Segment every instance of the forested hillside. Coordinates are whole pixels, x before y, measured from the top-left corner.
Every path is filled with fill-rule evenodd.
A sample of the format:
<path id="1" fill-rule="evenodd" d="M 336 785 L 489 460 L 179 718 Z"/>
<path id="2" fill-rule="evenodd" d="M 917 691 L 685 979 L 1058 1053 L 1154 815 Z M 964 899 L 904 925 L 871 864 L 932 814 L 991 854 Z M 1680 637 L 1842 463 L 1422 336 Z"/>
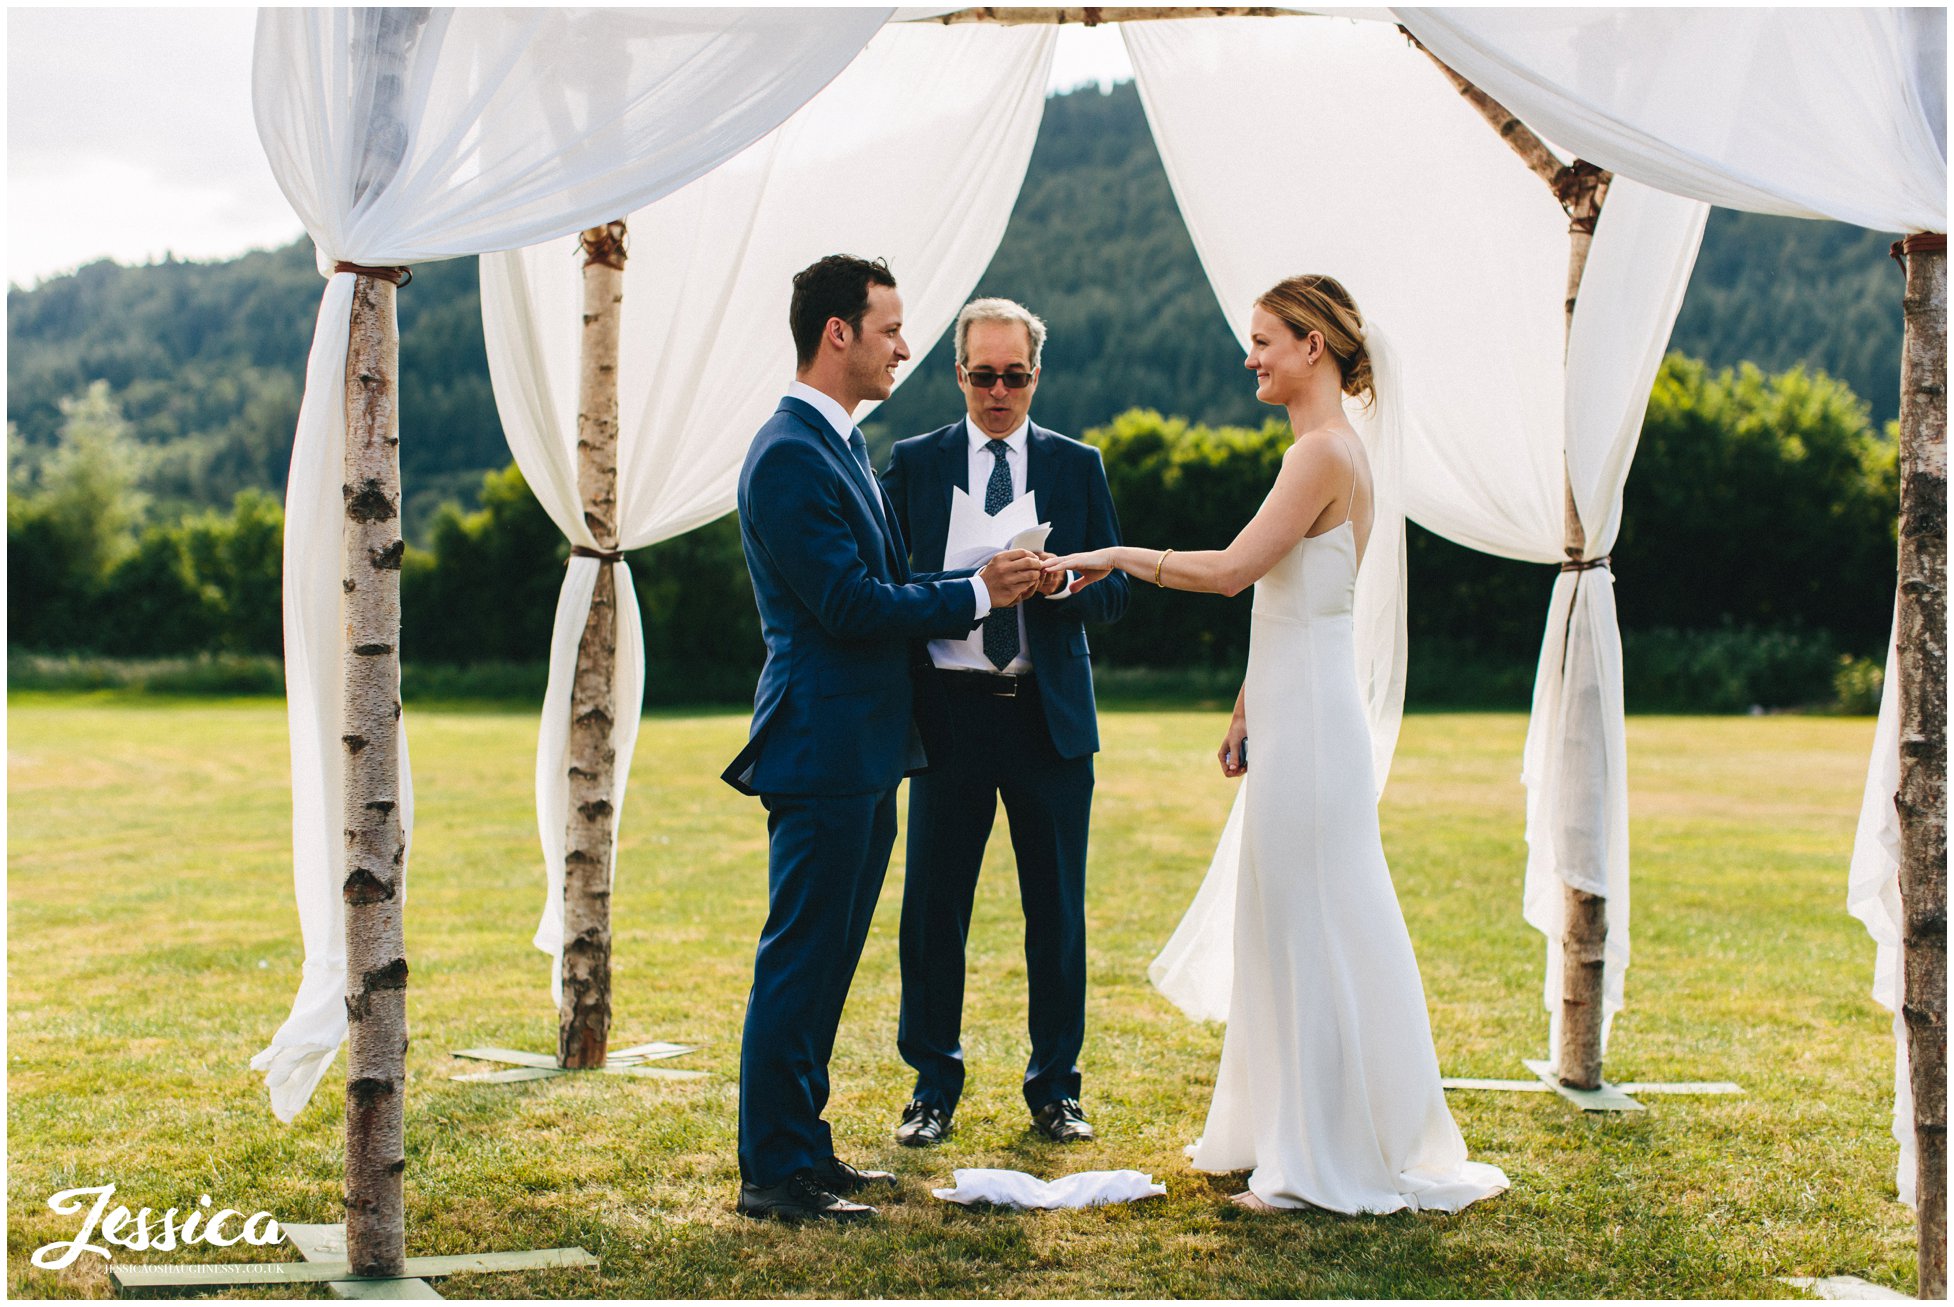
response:
<path id="1" fill-rule="evenodd" d="M 139 477 L 157 515 L 228 504 L 244 487 L 282 488 L 319 283 L 308 242 L 215 264 L 173 262 L 131 269 L 104 262 L 8 297 L 10 468 L 17 480 L 53 447 L 62 419 L 59 403 L 103 379 L 149 455 Z M 1137 405 L 1207 423 L 1260 422 L 1231 337 L 1177 214 L 1132 84 L 1105 95 L 1090 89 L 1052 98 L 1010 228 L 978 291 L 1018 297 L 1046 317 L 1052 331 L 1036 413 L 1045 424 L 1077 434 Z M 1772 371 L 1802 362 L 1847 380 L 1881 424 L 1896 413 L 1901 281 L 1881 235 L 1839 225 L 1718 212 L 1713 216 L 1673 345 L 1716 366 L 1751 360 Z M 400 303 L 409 530 L 422 540 L 436 503 L 449 497 L 471 502 L 484 472 L 507 463 L 486 373 L 473 259 L 421 266 Z M 875 445 L 952 420 L 960 411 L 944 343 L 868 425 Z"/>

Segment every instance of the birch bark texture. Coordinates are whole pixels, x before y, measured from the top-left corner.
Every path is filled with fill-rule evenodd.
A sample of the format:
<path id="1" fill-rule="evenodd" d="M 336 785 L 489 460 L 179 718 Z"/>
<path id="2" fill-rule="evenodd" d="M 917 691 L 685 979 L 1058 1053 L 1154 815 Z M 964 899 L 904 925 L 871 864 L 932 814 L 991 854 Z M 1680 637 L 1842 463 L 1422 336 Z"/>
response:
<path id="1" fill-rule="evenodd" d="M 404 1261 L 404 1116 L 407 966 L 404 944 L 405 843 L 400 811 L 399 666 L 401 539 L 395 285 L 383 277 L 359 275 L 354 288 L 345 383 L 346 424 L 342 577 L 345 693 L 343 702 L 346 976 L 348 1035 L 345 1196 L 348 1259 L 355 1275 L 399 1275 Z"/>
<path id="2" fill-rule="evenodd" d="M 1602 1049 L 1608 899 L 1570 884 L 1564 886 L 1562 1011 L 1555 1072 L 1563 1084 L 1580 1089 L 1599 1089 L 1603 1071 Z M 1567 750 L 1561 754 L 1570 771 L 1564 774 L 1554 832 L 1558 865 L 1585 867 L 1584 880 L 1605 881 L 1607 854 L 1607 781 L 1602 750 Z M 1611 175 L 1578 158 L 1558 174 L 1552 186 L 1569 216 L 1569 258 L 1565 315 L 1570 335 L 1583 276 Z M 1565 478 L 1565 549 L 1578 588 L 1588 567 L 1607 564 L 1586 560 L 1586 539 L 1570 477 Z M 1599 683 L 1582 677 L 1570 716 L 1597 739 L 1602 735 L 1604 710 Z M 1575 620 L 1576 606 L 1570 602 L 1567 657 L 1593 657 L 1576 643 L 1593 633 Z"/>
<path id="3" fill-rule="evenodd" d="M 1919 1297 L 1938 1300 L 1946 1298 L 1946 760 L 1947 756 L 1946 567 L 1947 483 L 1946 420 L 1947 301 L 1945 240 L 1902 241 L 1906 274 L 1900 450 L 1899 592 L 1900 780 L 1896 801 L 1901 835 L 1900 891 L 1903 910 L 1903 1003 L 1914 1110 Z"/>
<path id="4" fill-rule="evenodd" d="M 611 894 L 615 856 L 614 767 L 616 624 L 615 566 L 602 559 L 581 641 L 572 690 L 568 779 L 570 805 L 565 839 L 564 926 L 558 1062 L 565 1069 L 593 1069 L 605 1065 L 611 1014 Z M 618 549 L 617 476 L 619 421 L 618 363 L 627 225 L 621 220 L 583 231 L 583 302 L 578 424 L 578 480 L 585 521 L 601 552 Z"/>
<path id="5" fill-rule="evenodd" d="M 1563 1084 L 1580 1089 L 1596 1089 L 1601 1085 L 1608 899 L 1570 884 L 1564 885 L 1561 1010 L 1554 1071 Z M 1427 55 L 1459 93 L 1553 191 L 1569 218 L 1569 254 L 1564 308 L 1567 333 L 1571 334 L 1581 283 L 1612 174 L 1582 159 L 1563 165 L 1543 141 L 1510 111 L 1426 50 Z M 1607 781 L 1604 755 L 1597 749 L 1562 750 L 1558 808 L 1552 823 L 1557 867 L 1586 869 L 1580 878 L 1592 884 L 1604 880 L 1607 857 Z M 1584 572 L 1607 561 L 1586 559 L 1586 534 L 1578 512 L 1572 481 L 1564 472 L 1564 551 L 1577 588 Z M 1570 685 L 1569 721 L 1600 739 L 1604 708 L 1598 683 L 1582 677 Z M 1586 626 L 1575 621 L 1576 604 L 1568 604 L 1570 628 L 1564 641 L 1567 662 L 1592 658 Z"/>

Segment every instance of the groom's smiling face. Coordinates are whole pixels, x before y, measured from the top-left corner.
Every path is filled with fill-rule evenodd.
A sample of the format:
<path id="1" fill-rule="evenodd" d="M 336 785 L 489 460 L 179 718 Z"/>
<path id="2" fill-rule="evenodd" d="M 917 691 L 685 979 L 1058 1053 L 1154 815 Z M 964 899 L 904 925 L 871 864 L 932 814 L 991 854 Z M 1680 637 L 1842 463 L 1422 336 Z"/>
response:
<path id="1" fill-rule="evenodd" d="M 991 436 L 1006 437 L 1026 420 L 1037 385 L 1037 371 L 1032 367 L 1030 332 L 1021 322 L 986 320 L 969 323 L 965 345 L 967 358 L 958 371 L 958 382 L 965 395 L 970 422 Z M 1005 385 L 1004 374 L 1029 374 L 1030 382 L 1018 390 Z M 994 378 L 990 387 L 979 387 L 971 382 L 970 373 Z"/>
<path id="2" fill-rule="evenodd" d="M 846 346 L 848 375 L 858 401 L 887 399 L 894 389 L 896 368 L 911 356 L 902 335 L 903 307 L 901 297 L 893 286 L 870 285 L 867 289 L 867 304 L 860 327 Z"/>

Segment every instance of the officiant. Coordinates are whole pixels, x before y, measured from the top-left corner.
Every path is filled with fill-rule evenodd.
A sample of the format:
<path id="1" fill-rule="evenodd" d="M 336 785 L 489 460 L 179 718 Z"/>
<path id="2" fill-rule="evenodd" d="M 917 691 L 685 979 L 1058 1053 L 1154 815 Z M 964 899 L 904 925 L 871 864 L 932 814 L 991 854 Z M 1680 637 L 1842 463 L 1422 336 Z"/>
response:
<path id="1" fill-rule="evenodd" d="M 1035 1131 L 1062 1144 L 1095 1137 L 1082 1105 L 1079 1059 L 1085 1036 L 1086 952 L 1084 900 L 1094 755 L 1099 746 L 1086 624 L 1117 621 L 1127 605 L 1127 577 L 1119 572 L 1073 595 L 1067 578 L 1055 574 L 1035 598 L 991 614 L 965 639 L 931 641 L 919 686 L 942 739 L 930 743 L 930 769 L 910 780 L 905 884 L 900 926 L 901 1008 L 897 1045 L 917 1079 L 895 1135 L 904 1146 L 932 1146 L 948 1135 L 966 1079 L 960 1036 L 967 941 L 979 871 L 1000 798 L 1008 820 L 1024 916 L 1031 1054 L 1022 1089 Z M 950 426 L 896 443 L 882 484 L 891 499 L 914 567 L 927 570 L 969 565 L 1010 542 L 1061 554 L 1118 544 L 1118 525 L 1099 450 L 1030 422 L 1046 329 L 1041 319 L 1014 301 L 986 297 L 967 304 L 955 322 L 956 374 L 968 411 Z"/>

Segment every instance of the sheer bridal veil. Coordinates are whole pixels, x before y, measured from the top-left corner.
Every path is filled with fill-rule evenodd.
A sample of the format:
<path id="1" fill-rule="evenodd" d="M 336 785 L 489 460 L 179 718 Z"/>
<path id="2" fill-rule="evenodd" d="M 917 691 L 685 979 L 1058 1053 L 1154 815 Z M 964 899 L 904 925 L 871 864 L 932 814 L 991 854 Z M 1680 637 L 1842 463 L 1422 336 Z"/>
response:
<path id="1" fill-rule="evenodd" d="M 1403 495 L 1403 431 L 1406 397 L 1396 355 L 1374 322 L 1366 324 L 1364 340 L 1372 365 L 1374 399 L 1368 407 L 1346 399 L 1346 413 L 1365 447 L 1373 478 L 1374 522 L 1355 583 L 1353 626 L 1357 686 L 1366 706 L 1376 790 L 1382 794 L 1402 721 L 1406 671 L 1406 558 Z M 1201 1020 L 1226 1020 L 1232 987 L 1235 894 L 1246 797 L 1258 777 L 1252 766 L 1242 781 L 1209 869 L 1191 906 L 1148 973 L 1155 986 L 1189 1016 Z"/>

